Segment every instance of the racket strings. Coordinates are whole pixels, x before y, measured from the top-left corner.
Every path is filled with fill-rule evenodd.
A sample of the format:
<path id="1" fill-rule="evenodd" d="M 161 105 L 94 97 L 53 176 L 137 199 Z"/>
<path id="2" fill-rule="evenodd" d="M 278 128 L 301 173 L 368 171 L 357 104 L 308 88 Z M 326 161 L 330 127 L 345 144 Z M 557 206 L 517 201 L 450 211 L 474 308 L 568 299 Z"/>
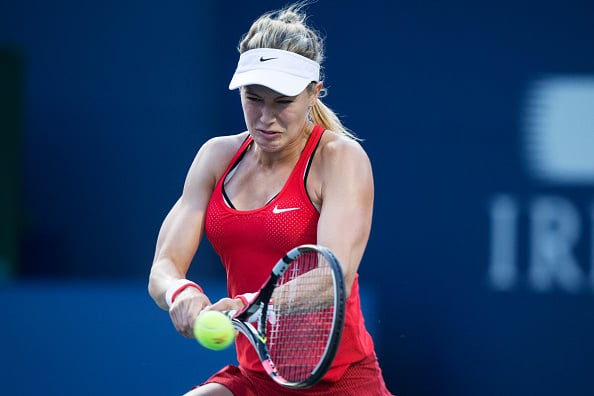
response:
<path id="1" fill-rule="evenodd" d="M 272 359 L 280 375 L 288 381 L 298 382 L 309 377 L 319 364 L 326 352 L 329 339 L 331 335 L 334 318 L 334 289 L 333 272 L 324 255 L 313 251 L 304 253 L 295 259 L 279 280 L 273 296 L 273 308 L 276 319 L 273 323 L 269 323 L 268 336 L 268 344 Z"/>

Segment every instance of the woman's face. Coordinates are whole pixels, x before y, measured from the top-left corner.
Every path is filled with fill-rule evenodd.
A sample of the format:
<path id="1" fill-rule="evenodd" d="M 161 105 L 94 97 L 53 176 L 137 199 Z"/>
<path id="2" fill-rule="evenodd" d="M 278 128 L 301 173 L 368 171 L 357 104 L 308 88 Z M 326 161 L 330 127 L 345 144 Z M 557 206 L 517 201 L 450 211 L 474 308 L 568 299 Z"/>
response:
<path id="1" fill-rule="evenodd" d="M 307 88 L 296 96 L 285 96 L 264 86 L 256 85 L 245 86 L 241 90 L 241 99 L 246 125 L 256 144 L 265 151 L 277 151 L 298 140 L 306 131 L 308 111 L 317 98 L 322 84 L 318 83 L 312 95 Z"/>

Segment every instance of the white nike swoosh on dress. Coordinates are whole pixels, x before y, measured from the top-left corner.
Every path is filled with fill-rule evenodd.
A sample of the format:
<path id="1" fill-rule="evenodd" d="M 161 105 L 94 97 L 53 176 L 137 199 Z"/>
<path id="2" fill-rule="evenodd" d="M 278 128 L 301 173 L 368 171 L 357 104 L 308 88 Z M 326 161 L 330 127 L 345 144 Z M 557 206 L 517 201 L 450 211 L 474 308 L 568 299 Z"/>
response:
<path id="1" fill-rule="evenodd" d="M 276 205 L 273 209 L 273 211 L 271 211 L 275 214 L 278 214 L 291 211 L 297 210 L 301 209 L 299 207 L 285 208 L 278 208 L 278 205 Z"/>

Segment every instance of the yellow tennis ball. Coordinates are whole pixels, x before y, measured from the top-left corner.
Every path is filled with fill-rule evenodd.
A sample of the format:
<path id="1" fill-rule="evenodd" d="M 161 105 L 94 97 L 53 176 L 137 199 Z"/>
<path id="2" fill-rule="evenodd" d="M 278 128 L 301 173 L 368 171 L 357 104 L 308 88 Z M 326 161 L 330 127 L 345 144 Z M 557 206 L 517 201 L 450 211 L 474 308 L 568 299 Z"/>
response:
<path id="1" fill-rule="evenodd" d="M 199 314 L 195 321 L 193 329 L 195 337 L 200 344 L 209 349 L 217 351 L 227 348 L 233 341 L 235 337 L 235 331 L 228 317 L 219 311 L 204 311 Z"/>

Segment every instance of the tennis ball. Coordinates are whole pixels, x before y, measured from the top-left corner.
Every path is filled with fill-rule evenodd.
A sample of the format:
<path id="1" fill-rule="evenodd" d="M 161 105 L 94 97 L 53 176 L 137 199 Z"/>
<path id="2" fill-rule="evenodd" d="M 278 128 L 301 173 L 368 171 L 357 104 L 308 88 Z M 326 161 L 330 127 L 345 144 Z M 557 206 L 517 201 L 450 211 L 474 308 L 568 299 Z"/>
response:
<path id="1" fill-rule="evenodd" d="M 193 329 L 194 335 L 198 342 L 203 346 L 209 349 L 217 351 L 227 348 L 233 341 L 235 337 L 235 331 L 228 317 L 219 311 L 203 311 L 198 316 L 195 321 Z"/>

